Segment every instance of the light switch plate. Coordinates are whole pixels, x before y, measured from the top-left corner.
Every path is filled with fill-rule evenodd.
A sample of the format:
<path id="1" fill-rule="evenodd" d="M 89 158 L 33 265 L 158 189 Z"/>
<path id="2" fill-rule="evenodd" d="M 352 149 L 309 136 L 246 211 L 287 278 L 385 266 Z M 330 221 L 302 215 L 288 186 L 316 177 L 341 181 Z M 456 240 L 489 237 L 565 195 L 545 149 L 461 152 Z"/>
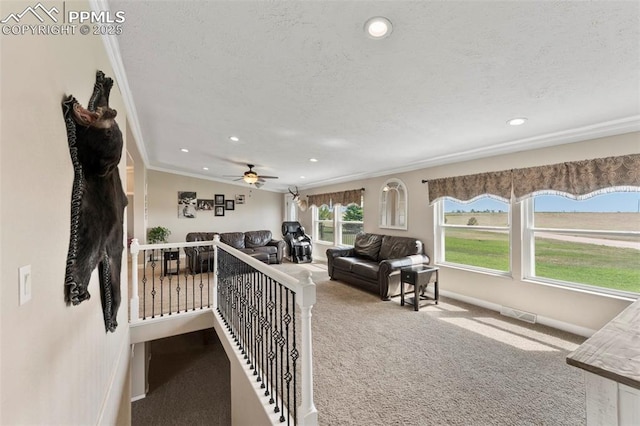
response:
<path id="1" fill-rule="evenodd" d="M 22 305 L 31 300 L 32 282 L 31 269 L 31 265 L 27 265 L 19 268 L 19 304 Z"/>

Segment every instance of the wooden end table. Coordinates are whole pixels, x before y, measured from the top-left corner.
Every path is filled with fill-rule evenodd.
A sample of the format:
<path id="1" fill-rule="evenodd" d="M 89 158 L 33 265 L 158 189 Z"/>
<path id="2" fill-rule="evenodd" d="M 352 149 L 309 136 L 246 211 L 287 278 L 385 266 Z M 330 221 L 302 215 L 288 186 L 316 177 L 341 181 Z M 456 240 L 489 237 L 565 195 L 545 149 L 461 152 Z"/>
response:
<path id="1" fill-rule="evenodd" d="M 177 264 L 179 259 L 179 250 L 173 250 L 169 249 L 169 250 L 164 251 L 164 276 L 171 274 L 172 275 L 176 275 L 179 273 Z M 171 262 L 176 260 L 176 268 L 170 268 Z"/>
<path id="2" fill-rule="evenodd" d="M 405 302 L 405 284 L 409 284 L 414 286 L 414 298 L 407 299 L 407 303 L 414 305 L 414 311 L 418 311 L 420 307 L 420 300 L 434 300 L 436 305 L 438 304 L 439 296 L 439 267 L 423 265 L 415 265 L 413 266 L 401 268 L 400 272 L 401 276 L 401 306 L 404 306 Z M 434 298 L 432 299 L 425 295 L 424 293 L 431 278 L 435 272 L 434 291 Z"/>

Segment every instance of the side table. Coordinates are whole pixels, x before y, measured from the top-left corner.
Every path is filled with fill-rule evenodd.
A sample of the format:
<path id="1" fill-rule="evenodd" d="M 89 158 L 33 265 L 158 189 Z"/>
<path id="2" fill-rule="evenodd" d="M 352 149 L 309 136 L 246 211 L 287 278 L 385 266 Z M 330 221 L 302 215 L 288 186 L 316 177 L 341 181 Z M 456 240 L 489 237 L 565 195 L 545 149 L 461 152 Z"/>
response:
<path id="1" fill-rule="evenodd" d="M 414 286 L 414 297 L 410 299 L 407 299 L 407 303 L 414 305 L 414 311 L 418 311 L 420 307 L 420 300 L 434 300 L 436 305 L 438 304 L 439 296 L 439 267 L 420 265 L 415 265 L 413 266 L 401 268 L 400 272 L 401 276 L 401 306 L 404 306 L 405 302 L 405 284 L 409 284 Z M 432 299 L 423 294 L 424 293 L 431 278 L 435 272 L 434 291 L 434 298 Z"/>
<path id="2" fill-rule="evenodd" d="M 179 272 L 177 263 L 175 268 L 170 268 L 170 262 L 175 260 L 178 264 L 179 256 L 179 250 L 165 250 L 164 253 L 164 276 L 171 274 L 176 276 Z"/>

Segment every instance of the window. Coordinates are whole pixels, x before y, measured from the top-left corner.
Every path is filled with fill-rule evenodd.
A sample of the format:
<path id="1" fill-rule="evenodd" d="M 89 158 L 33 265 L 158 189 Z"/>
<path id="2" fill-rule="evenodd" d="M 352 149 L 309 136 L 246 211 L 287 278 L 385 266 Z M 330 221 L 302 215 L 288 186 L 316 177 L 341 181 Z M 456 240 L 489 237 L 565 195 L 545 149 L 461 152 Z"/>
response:
<path id="1" fill-rule="evenodd" d="M 339 227 L 341 234 L 339 239 L 341 245 L 348 245 L 353 246 L 355 241 L 356 234 L 363 231 L 363 208 L 355 204 L 351 204 L 347 206 L 339 206 L 340 211 L 339 220 Z"/>
<path id="2" fill-rule="evenodd" d="M 323 205 L 319 207 L 314 207 L 314 240 L 329 243 L 333 243 L 334 239 L 335 230 L 334 221 L 334 213 L 333 209 L 326 205 Z"/>
<path id="3" fill-rule="evenodd" d="M 363 208 L 355 204 L 351 204 L 347 206 L 343 206 L 339 204 L 336 204 L 331 207 L 324 205 L 317 207 L 313 206 L 314 228 L 314 240 L 338 246 L 339 245 L 353 245 L 355 240 L 355 235 L 359 232 L 363 230 Z"/>
<path id="4" fill-rule="evenodd" d="M 493 272 L 506 273 L 510 272 L 510 209 L 508 203 L 487 196 L 483 196 L 471 202 L 464 203 L 448 198 L 438 201 L 436 205 L 436 254 L 437 262 L 461 265 L 474 269 L 489 270 Z"/>
<path id="5" fill-rule="evenodd" d="M 631 293 L 640 293 L 640 194 L 631 192 L 613 192 L 578 201 L 557 195 L 540 195 L 524 200 L 522 208 L 524 233 L 523 248 L 523 274 L 525 278 L 574 287 L 602 291 L 611 294 L 627 295 Z"/>

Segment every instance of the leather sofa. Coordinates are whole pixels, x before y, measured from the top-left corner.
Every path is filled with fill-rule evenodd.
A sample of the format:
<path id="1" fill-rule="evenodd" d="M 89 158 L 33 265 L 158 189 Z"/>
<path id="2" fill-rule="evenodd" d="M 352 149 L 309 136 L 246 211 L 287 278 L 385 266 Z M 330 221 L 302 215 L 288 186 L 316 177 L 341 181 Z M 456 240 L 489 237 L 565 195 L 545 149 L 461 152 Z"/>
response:
<path id="1" fill-rule="evenodd" d="M 427 265 L 431 259 L 424 253 L 422 241 L 414 238 L 367 233 L 360 233 L 355 237 L 354 248 L 335 248 L 326 250 L 329 277 L 333 280 L 339 280 L 353 284 L 380 295 L 382 300 L 388 300 L 392 297 L 400 294 L 400 271 L 402 267 L 422 264 Z"/>
<path id="2" fill-rule="evenodd" d="M 270 264 L 281 263 L 283 258 L 284 250 L 286 243 L 282 240 L 273 240 L 271 231 L 265 230 L 259 230 L 257 231 L 218 233 L 214 232 L 193 232 L 186 235 L 186 242 L 211 241 L 217 233 L 222 242 L 251 256 Z M 188 266 L 191 273 L 198 273 L 210 271 L 213 267 L 214 253 L 212 246 L 203 246 L 199 247 L 189 247 L 185 248 Z"/>

